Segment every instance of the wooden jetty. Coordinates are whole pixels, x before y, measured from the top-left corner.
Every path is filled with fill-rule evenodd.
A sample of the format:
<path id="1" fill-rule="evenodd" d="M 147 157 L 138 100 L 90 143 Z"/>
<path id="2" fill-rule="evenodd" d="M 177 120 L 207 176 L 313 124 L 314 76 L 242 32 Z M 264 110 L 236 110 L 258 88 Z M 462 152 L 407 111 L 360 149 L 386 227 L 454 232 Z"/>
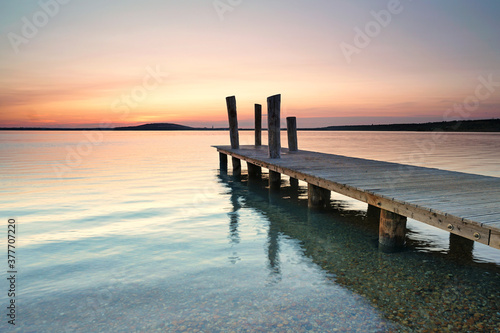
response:
<path id="1" fill-rule="evenodd" d="M 281 148 L 280 137 L 280 95 L 268 97 L 268 121 L 269 143 L 266 147 L 260 144 L 260 129 L 256 125 L 255 145 L 239 146 L 235 96 L 227 97 L 227 102 L 230 127 L 231 146 L 215 146 L 220 155 L 220 170 L 227 170 L 227 156 L 232 156 L 233 174 L 241 173 L 241 160 L 246 161 L 249 175 L 253 177 L 261 174 L 261 168 L 267 168 L 269 172 L 269 184 L 271 190 L 279 190 L 282 174 L 289 176 L 292 182 L 305 181 L 308 185 L 309 207 L 320 207 L 329 200 L 331 191 L 368 203 L 368 209 L 380 214 L 379 233 L 379 248 L 387 253 L 400 249 L 404 244 L 407 217 L 431 225 L 467 239 L 500 249 L 500 178 L 378 161 L 302 150 L 297 149 L 296 119 L 292 117 L 287 118 L 288 139 L 289 149 Z M 255 105 L 256 123 L 260 125 L 261 105 Z"/>

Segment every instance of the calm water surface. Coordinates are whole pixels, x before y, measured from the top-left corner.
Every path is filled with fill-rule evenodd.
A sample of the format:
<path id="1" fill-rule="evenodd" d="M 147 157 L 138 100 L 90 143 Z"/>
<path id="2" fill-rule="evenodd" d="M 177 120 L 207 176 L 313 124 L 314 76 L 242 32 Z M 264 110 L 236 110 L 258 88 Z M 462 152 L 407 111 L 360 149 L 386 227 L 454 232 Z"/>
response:
<path id="1" fill-rule="evenodd" d="M 2 248 L 6 249 L 7 219 L 16 219 L 16 326 L 9 325 L 3 311 L 0 331 L 39 332 L 310 332 L 356 331 L 361 332 L 480 331 L 498 331 L 500 316 L 500 251 L 475 243 L 473 251 L 461 250 L 449 245 L 449 234 L 409 219 L 408 249 L 401 253 L 387 255 L 377 251 L 377 226 L 366 217 L 366 205 L 339 195 L 332 195 L 331 209 L 324 211 L 308 211 L 305 186 L 302 182 L 298 192 L 291 189 L 285 176 L 280 194 L 268 194 L 265 181 L 249 181 L 245 175 L 238 179 L 218 173 L 218 153 L 209 145 L 228 144 L 228 133 L 220 132 L 0 132 L 0 216 L 3 220 Z M 500 134 L 372 133 L 366 132 L 300 132 L 298 148 L 500 177 Z M 4 310 L 7 305 L 6 261 L 2 267 L 0 302 Z M 253 132 L 240 132 L 240 144 L 253 144 Z"/>

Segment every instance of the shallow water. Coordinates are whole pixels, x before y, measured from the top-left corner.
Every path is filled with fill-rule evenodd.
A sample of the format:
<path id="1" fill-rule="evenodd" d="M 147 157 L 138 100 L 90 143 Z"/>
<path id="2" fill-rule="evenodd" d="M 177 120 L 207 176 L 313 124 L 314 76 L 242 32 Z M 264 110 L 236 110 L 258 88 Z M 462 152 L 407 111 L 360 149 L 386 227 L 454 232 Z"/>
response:
<path id="1" fill-rule="evenodd" d="M 228 134 L 224 132 L 0 132 L 0 167 L 2 180 L 0 214 L 6 225 L 9 218 L 16 219 L 17 303 L 16 330 L 22 332 L 59 332 L 200 331 L 204 332 L 241 331 L 323 332 L 348 329 L 364 332 L 443 330 L 470 331 L 485 329 L 496 330 L 500 319 L 500 251 L 476 243 L 471 255 L 451 247 L 447 233 L 414 221 L 409 221 L 408 250 L 387 256 L 376 249 L 377 226 L 366 217 L 366 205 L 339 195 L 332 195 L 331 209 L 324 211 L 308 211 L 304 183 L 295 192 L 284 177 L 282 190 L 279 195 L 267 193 L 265 179 L 260 182 L 218 173 L 218 153 L 209 145 L 228 144 Z M 438 137 L 425 133 L 299 132 L 299 148 L 352 156 L 420 165 L 500 177 L 500 134 L 448 134 Z M 253 133 L 240 131 L 240 144 L 252 144 Z M 13 330 L 3 315 L 0 330 Z M 7 304 L 6 292 L 1 292 L 1 305 Z"/>

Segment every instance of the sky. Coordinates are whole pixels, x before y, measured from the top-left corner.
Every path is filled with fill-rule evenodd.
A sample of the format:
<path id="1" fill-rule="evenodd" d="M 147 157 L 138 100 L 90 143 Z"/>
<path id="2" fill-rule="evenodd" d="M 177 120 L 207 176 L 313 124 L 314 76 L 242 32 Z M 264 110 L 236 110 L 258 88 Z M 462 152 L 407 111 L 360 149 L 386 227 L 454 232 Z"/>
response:
<path id="1" fill-rule="evenodd" d="M 296 116 L 298 127 L 424 122 L 450 120 L 500 118 L 500 2 L 496 0 L 471 1 L 467 0 L 357 0 L 179 0 L 56 0 L 20 1 L 0 0 L 0 127 L 61 127 L 118 126 L 165 122 L 204 127 L 227 127 L 226 96 L 236 96 L 240 127 L 253 127 L 254 103 L 262 104 L 264 117 L 267 110 L 267 97 L 280 93 L 282 101 L 281 117 Z"/>

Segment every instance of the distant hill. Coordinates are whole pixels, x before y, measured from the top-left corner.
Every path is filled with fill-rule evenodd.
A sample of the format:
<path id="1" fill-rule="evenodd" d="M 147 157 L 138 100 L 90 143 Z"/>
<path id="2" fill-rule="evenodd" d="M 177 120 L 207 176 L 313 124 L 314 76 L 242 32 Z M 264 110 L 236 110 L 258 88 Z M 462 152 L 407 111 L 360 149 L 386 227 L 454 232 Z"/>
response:
<path id="1" fill-rule="evenodd" d="M 119 130 L 136 130 L 140 131 L 153 130 L 200 130 L 200 129 L 182 125 L 169 123 L 152 123 L 150 124 L 146 124 L 134 126 L 119 127 L 111 128 L 98 128 L 100 127 L 92 128 L 75 128 L 69 127 L 55 128 L 33 127 L 18 127 L 14 128 L 0 127 L 0 130 L 28 131 L 70 131 L 93 130 L 102 130 L 106 131 Z"/>
<path id="2" fill-rule="evenodd" d="M 177 124 L 167 123 L 151 123 L 149 124 L 145 124 L 136 126 L 118 127 L 114 128 L 114 130 L 196 130 L 196 128 L 191 127 Z"/>
<path id="3" fill-rule="evenodd" d="M 455 132 L 500 132 L 500 119 L 488 119 L 486 120 L 466 120 L 460 121 L 438 122 L 403 124 L 370 125 L 331 126 L 319 128 L 314 128 L 300 129 L 303 130 L 312 130 L 319 131 L 317 130 L 332 131 L 432 131 Z"/>

